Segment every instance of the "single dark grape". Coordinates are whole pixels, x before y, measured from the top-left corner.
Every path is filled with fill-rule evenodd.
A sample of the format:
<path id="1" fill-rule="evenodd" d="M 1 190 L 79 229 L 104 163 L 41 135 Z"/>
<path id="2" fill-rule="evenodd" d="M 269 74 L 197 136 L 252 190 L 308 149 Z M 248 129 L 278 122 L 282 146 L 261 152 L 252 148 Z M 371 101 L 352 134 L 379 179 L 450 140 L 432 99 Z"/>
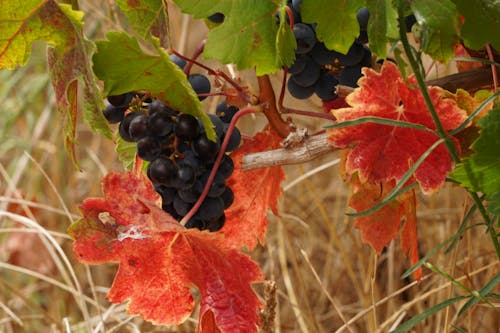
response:
<path id="1" fill-rule="evenodd" d="M 361 70 L 362 66 L 360 65 L 357 65 L 353 66 L 348 66 L 344 68 L 340 71 L 339 78 L 339 82 L 340 84 L 352 87 L 356 87 L 358 86 L 357 82 L 358 80 L 362 75 Z"/>
<path id="2" fill-rule="evenodd" d="M 320 65 L 315 62 L 312 58 L 309 57 L 304 69 L 300 72 L 292 75 L 290 79 L 293 79 L 298 86 L 307 87 L 311 86 L 319 79 L 321 71 Z"/>
<path id="3" fill-rule="evenodd" d="M 131 138 L 135 141 L 137 141 L 145 137 L 149 134 L 148 131 L 148 126 L 149 116 L 143 113 L 141 113 L 141 114 L 135 117 L 131 121 L 129 127 L 129 134 Z"/>
<path id="4" fill-rule="evenodd" d="M 186 163 L 180 162 L 179 164 L 178 162 L 177 174 L 175 180 L 175 184 L 178 189 L 184 189 L 192 187 L 194 183 L 196 180 L 196 174 L 194 168 L 190 165 Z"/>
<path id="5" fill-rule="evenodd" d="M 225 220 L 225 214 L 223 213 L 220 217 L 205 221 L 205 224 L 204 229 L 208 230 L 211 232 L 215 232 L 219 230 L 224 226 Z"/>
<path id="6" fill-rule="evenodd" d="M 217 172 L 210 186 L 209 191 L 207 195 L 210 197 L 218 197 L 224 192 L 226 185 L 224 176 L 218 172 Z M 208 180 L 209 174 L 210 176 L 211 171 L 207 171 L 207 172 L 203 174 L 200 178 L 201 183 L 205 186 Z"/>
<path id="7" fill-rule="evenodd" d="M 188 203 L 182 200 L 182 198 L 178 195 L 176 195 L 173 202 L 173 206 L 177 214 L 178 214 L 181 216 L 185 216 L 189 211 L 193 205 L 192 203 Z"/>
<path id="8" fill-rule="evenodd" d="M 170 186 L 177 175 L 177 168 L 175 164 L 168 158 L 164 157 L 160 157 L 149 163 L 147 173 L 151 181 L 155 184 L 160 184 L 166 186 Z"/>
<path id="9" fill-rule="evenodd" d="M 206 197 L 199 209 L 197 213 L 198 213 L 199 218 L 205 221 L 217 218 L 223 214 L 224 208 L 224 204 L 223 200 L 219 197 L 215 198 L 210 197 Z M 175 205 L 175 200 L 174 203 Z"/>
<path id="10" fill-rule="evenodd" d="M 217 171 L 219 173 L 226 179 L 230 177 L 234 170 L 234 163 L 232 159 L 229 155 L 224 154 Z"/>
<path id="11" fill-rule="evenodd" d="M 288 68 L 288 72 L 291 74 L 295 74 L 300 72 L 303 71 L 306 65 L 308 58 L 307 56 L 303 55 L 296 55 L 296 58 L 293 64 Z"/>
<path id="12" fill-rule="evenodd" d="M 356 40 L 356 42 L 361 44 L 365 44 L 369 42 L 368 33 L 366 32 L 368 31 L 362 30 Z"/>
<path id="13" fill-rule="evenodd" d="M 234 194 L 230 187 L 226 187 L 224 191 L 221 195 L 224 205 L 224 209 L 226 209 L 230 207 L 234 201 Z"/>
<path id="14" fill-rule="evenodd" d="M 194 116 L 187 114 L 181 114 L 176 120 L 174 128 L 174 132 L 176 136 L 182 140 L 192 140 L 198 137 L 200 130 L 199 126 L 198 121 Z"/>
<path id="15" fill-rule="evenodd" d="M 197 201 L 200 194 L 195 191 L 193 187 L 190 188 L 178 190 L 178 192 L 177 192 L 180 198 L 184 201 L 188 203 L 194 203 Z"/>
<path id="16" fill-rule="evenodd" d="M 172 62 L 182 69 L 186 66 L 187 62 L 182 58 L 178 56 L 175 54 L 171 54 L 169 57 Z"/>
<path id="17" fill-rule="evenodd" d="M 239 109 L 235 106 L 232 105 L 228 106 L 226 102 L 227 101 L 223 101 L 217 105 L 216 110 L 216 115 L 225 123 L 230 123 L 230 122 L 235 114 L 237 113 Z"/>
<path id="18" fill-rule="evenodd" d="M 161 152 L 161 148 L 159 143 L 155 138 L 150 136 L 147 136 L 137 141 L 137 155 L 142 159 L 146 161 L 152 161 L 158 158 Z"/>
<path id="19" fill-rule="evenodd" d="M 148 122 L 150 136 L 151 135 L 158 137 L 164 137 L 172 133 L 174 126 L 172 119 L 169 113 L 165 111 L 160 111 L 155 113 L 149 117 L 149 124 Z"/>
<path id="20" fill-rule="evenodd" d="M 217 12 L 207 17 L 207 19 L 214 23 L 218 23 L 219 24 L 223 22 L 225 18 L 224 14 L 219 12 Z"/>
<path id="21" fill-rule="evenodd" d="M 344 65 L 347 66 L 353 66 L 359 64 L 362 60 L 365 55 L 365 50 L 362 44 L 357 43 L 353 43 L 349 50 L 347 54 L 339 54 L 338 60 Z"/>
<path id="22" fill-rule="evenodd" d="M 195 215 L 185 224 L 185 227 L 188 229 L 192 228 L 196 228 L 200 230 L 204 230 L 206 226 L 205 222 L 200 219 Z"/>
<path id="23" fill-rule="evenodd" d="M 298 99 L 306 99 L 310 97 L 314 92 L 314 85 L 313 85 L 309 87 L 303 87 L 297 84 L 294 80 L 290 78 L 288 81 L 287 86 L 289 93 L 294 97 Z"/>
<path id="24" fill-rule="evenodd" d="M 331 100 L 336 98 L 337 96 L 335 92 L 335 88 L 338 84 L 338 80 L 332 72 L 328 71 L 322 73 L 319 79 L 314 86 L 314 91 L 319 98 L 325 101 Z"/>
<path id="25" fill-rule="evenodd" d="M 105 102 L 106 106 L 106 107 L 102 112 L 104 116 L 110 124 L 113 124 L 121 122 L 124 119 L 125 113 L 128 107 L 126 106 L 121 107 L 117 107 L 111 104 L 112 103 Z"/>
<path id="26" fill-rule="evenodd" d="M 217 137 L 221 138 L 224 134 L 224 124 L 222 120 L 216 115 L 212 114 L 210 114 L 208 115 L 213 124 L 213 127 L 216 133 Z M 204 125 L 200 124 L 201 127 L 204 127 L 202 126 Z"/>
<path id="27" fill-rule="evenodd" d="M 162 204 L 169 204 L 173 203 L 174 198 L 177 192 L 176 188 L 168 187 L 164 186 L 164 185 L 157 184 L 153 186 L 155 190 L 162 198 Z"/>
<path id="28" fill-rule="evenodd" d="M 358 10 L 356 15 L 360 28 L 361 31 L 366 31 L 367 29 L 368 22 L 370 17 L 370 13 L 368 9 L 364 7 Z"/>
<path id="29" fill-rule="evenodd" d="M 313 60 L 320 65 L 324 65 L 331 64 L 336 59 L 339 54 L 338 52 L 331 50 L 330 50 L 326 47 L 324 43 L 321 42 L 317 42 L 311 51 L 310 54 Z"/>
<path id="30" fill-rule="evenodd" d="M 199 157 L 202 161 L 209 162 L 213 160 L 216 156 L 220 148 L 220 141 L 218 138 L 215 142 L 210 140 L 204 135 L 200 135 L 197 139 L 192 142 L 192 146 L 193 150 Z"/>
<path id="31" fill-rule="evenodd" d="M 134 142 L 136 140 L 130 136 L 129 131 L 130 124 L 132 120 L 141 115 L 142 115 L 142 112 L 135 111 L 126 115 L 122 121 L 121 122 L 119 128 L 119 134 L 124 141 L 130 142 Z"/>
<path id="32" fill-rule="evenodd" d="M 188 76 L 188 80 L 193 89 L 198 96 L 199 100 L 203 100 L 208 96 L 201 96 L 199 95 L 209 94 L 211 89 L 211 85 L 210 82 L 206 76 L 202 74 L 192 74 Z"/>
<path id="33" fill-rule="evenodd" d="M 365 52 L 365 54 L 363 58 L 360 63 L 361 66 L 364 67 L 371 67 L 372 65 L 372 54 L 370 49 L 366 46 L 364 46 Z"/>
<path id="34" fill-rule="evenodd" d="M 293 33 L 295 38 L 297 42 L 297 47 L 295 51 L 298 54 L 305 54 L 312 50 L 316 42 L 316 36 L 314 30 L 308 25 L 301 23 L 296 23 L 293 28 Z"/>
<path id="35" fill-rule="evenodd" d="M 234 127 L 230 137 L 228 143 L 226 147 L 226 152 L 229 152 L 233 151 L 238 148 L 241 142 L 241 134 L 238 128 L 236 127 Z M 228 124 L 226 128 L 230 127 L 229 126 Z M 227 128 L 225 131 L 226 132 Z"/>
<path id="36" fill-rule="evenodd" d="M 195 171 L 196 175 L 199 175 L 205 171 L 204 169 L 205 169 L 202 163 L 192 150 L 187 150 L 183 153 L 183 157 L 182 162 L 191 166 Z"/>
<path id="37" fill-rule="evenodd" d="M 131 92 L 130 92 L 122 94 L 118 95 L 112 95 L 107 97 L 108 102 L 113 105 L 118 107 L 123 106 L 128 106 L 132 100 L 135 93 Z"/>

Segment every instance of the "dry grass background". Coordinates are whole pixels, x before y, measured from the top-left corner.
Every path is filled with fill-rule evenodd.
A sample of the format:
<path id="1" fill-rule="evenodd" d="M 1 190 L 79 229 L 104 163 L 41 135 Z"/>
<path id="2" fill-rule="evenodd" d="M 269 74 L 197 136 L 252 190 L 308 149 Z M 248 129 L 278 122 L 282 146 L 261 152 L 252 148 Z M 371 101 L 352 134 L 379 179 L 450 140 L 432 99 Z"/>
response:
<path id="1" fill-rule="evenodd" d="M 78 215 L 77 205 L 87 196 L 100 196 L 100 178 L 109 171 L 121 169 L 112 143 L 93 133 L 81 120 L 78 124 L 78 155 L 83 171 L 79 172 L 73 167 L 62 145 L 61 130 L 44 62 L 45 46 L 36 44 L 29 65 L 11 72 L 0 71 L 0 236 L 0 332 L 195 332 L 197 313 L 180 327 L 155 327 L 139 318 L 125 315 L 125 305 L 111 305 L 104 297 L 116 271 L 116 265 L 86 266 L 76 261 L 71 249 L 72 242 L 64 231 Z M 398 324 L 440 302 L 465 293 L 443 276 L 426 270 L 420 285 L 410 279 L 401 280 L 400 276 L 410 266 L 402 256 L 398 242 L 394 242 L 379 256 L 360 240 L 359 233 L 345 214 L 349 190 L 340 179 L 335 153 L 302 165 L 285 167 L 287 176 L 280 202 L 280 217 L 271 216 L 265 245 L 252 253 L 252 257 L 259 262 L 269 282 L 255 287 L 268 306 L 264 314 L 265 332 L 387 332 Z M 483 226 L 468 229 L 450 253 L 440 251 L 430 259 L 433 264 L 473 290 L 481 289 L 499 270 L 499 264 Z M 419 245 L 421 257 L 454 234 L 469 203 L 462 189 L 449 186 L 433 197 L 421 197 L 418 212 Z M 500 332 L 499 306 L 477 305 L 458 318 L 456 314 L 462 301 L 420 323 L 412 332 L 462 332 L 478 332 Z M 88 33 L 96 39 L 113 29 L 128 29 L 111 2 L 91 0 L 81 4 L 85 12 Z M 189 55 L 206 33 L 204 24 L 181 15 L 172 7 L 170 11 L 170 43 L 180 51 Z M 244 119 L 240 124 L 244 133 L 251 133 L 260 129 L 265 120 L 259 117 Z M 322 121 L 294 118 L 297 124 L 317 131 L 326 124 Z M 316 100 L 303 103 L 287 99 L 287 105 L 309 110 L 318 106 Z M 208 111 L 214 108 L 216 100 L 205 102 Z M 476 216 L 470 224 L 481 222 Z M 240 73 L 244 77 L 251 77 L 251 73 Z"/>

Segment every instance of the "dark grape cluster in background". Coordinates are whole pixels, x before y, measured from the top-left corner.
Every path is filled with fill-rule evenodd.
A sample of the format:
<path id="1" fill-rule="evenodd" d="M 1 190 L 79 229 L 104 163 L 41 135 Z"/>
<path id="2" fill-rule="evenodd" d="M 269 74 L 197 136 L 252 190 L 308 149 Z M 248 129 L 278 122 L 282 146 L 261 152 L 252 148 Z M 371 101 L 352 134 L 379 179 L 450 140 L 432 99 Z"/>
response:
<path id="1" fill-rule="evenodd" d="M 366 45 L 368 41 L 366 30 L 370 12 L 364 7 L 358 11 L 357 16 L 360 27 L 360 35 L 352 44 L 347 54 L 328 49 L 316 36 L 314 24 L 302 23 L 300 14 L 301 0 L 288 1 L 288 6 L 293 12 L 294 20 L 293 33 L 297 43 L 297 47 L 295 51 L 296 61 L 287 69 L 291 75 L 287 84 L 288 90 L 293 97 L 300 99 L 305 99 L 315 94 L 324 101 L 336 99 L 335 87 L 339 84 L 356 87 L 357 81 L 361 76 L 361 67 L 371 67 L 372 53 Z"/>
<path id="2" fill-rule="evenodd" d="M 194 116 L 182 113 L 165 106 L 160 100 L 148 98 L 138 93 L 127 93 L 120 95 L 107 97 L 104 114 L 111 123 L 119 123 L 119 134 L 124 141 L 136 143 L 137 155 L 145 161 L 150 162 L 147 168 L 147 175 L 162 198 L 162 208 L 179 221 L 187 214 L 198 199 L 207 182 L 215 161 L 227 132 L 232 117 L 237 110 L 223 102 L 218 105 L 216 115 L 210 115 L 217 137 L 215 142 L 207 138 L 203 124 Z M 186 224 L 186 228 L 197 228 L 201 230 L 217 231 L 224 225 L 225 219 L 224 211 L 232 204 L 234 197 L 232 190 L 226 184 L 227 178 L 232 174 L 234 167 L 231 157 L 225 153 L 206 197 L 197 212 Z M 238 129 L 234 128 L 227 145 L 226 152 L 230 152 L 240 145 L 241 135 Z M 191 82 L 198 82 L 199 76 Z"/>

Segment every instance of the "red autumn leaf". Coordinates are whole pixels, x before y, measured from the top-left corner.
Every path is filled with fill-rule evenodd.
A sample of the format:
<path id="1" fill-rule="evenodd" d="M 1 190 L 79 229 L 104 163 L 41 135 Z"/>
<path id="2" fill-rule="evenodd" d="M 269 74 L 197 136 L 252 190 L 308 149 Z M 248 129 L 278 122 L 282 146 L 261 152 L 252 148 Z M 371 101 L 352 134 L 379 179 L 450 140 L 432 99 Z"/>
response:
<path id="1" fill-rule="evenodd" d="M 374 123 L 366 123 L 329 130 L 329 143 L 338 148 L 353 147 L 346 160 L 346 170 L 349 176 L 358 171 L 361 182 L 384 183 L 394 180 L 399 181 L 409 169 L 439 138 L 436 134 L 421 130 Z M 360 86 L 345 99 L 351 107 L 332 111 L 338 123 L 370 116 L 402 121 L 423 125 L 432 130 L 436 128 L 419 89 L 406 84 L 396 66 L 390 62 L 384 62 L 380 74 L 369 68 L 363 68 L 364 77 L 358 82 Z M 431 153 L 415 172 L 413 176 L 425 194 L 438 190 L 444 183 L 445 178 L 452 168 L 451 158 L 444 144 L 441 144 Z M 466 119 L 467 115 L 457 104 L 451 94 L 438 87 L 428 87 L 429 94 L 444 129 L 448 131 L 457 127 Z M 413 85 L 416 81 L 412 76 L 408 82 Z"/>
<path id="2" fill-rule="evenodd" d="M 221 231 L 225 236 L 224 242 L 228 247 L 239 249 L 245 246 L 250 250 L 254 249 L 257 244 L 257 240 L 263 243 L 268 221 L 266 216 L 268 207 L 272 210 L 274 214 L 278 216 L 277 205 L 277 199 L 282 192 L 280 186 L 285 176 L 283 169 L 279 167 L 262 168 L 248 171 L 242 171 L 242 158 L 246 154 L 278 148 L 281 139 L 272 131 L 268 129 L 256 134 L 253 138 L 245 140 L 244 144 L 231 155 L 235 166 L 233 173 L 227 184 L 233 191 L 236 199 L 226 212 L 226 222 Z"/>
<path id="3" fill-rule="evenodd" d="M 401 233 L 401 244 L 404 254 L 409 256 L 412 265 L 417 263 L 418 259 L 418 243 L 416 225 L 416 201 L 414 189 L 401 195 L 380 209 L 373 213 L 368 215 L 355 218 L 355 226 L 360 229 L 361 237 L 364 242 L 369 244 L 380 254 L 383 248 L 386 246 Z M 366 210 L 380 203 L 385 196 L 394 188 L 394 180 L 390 183 L 382 183 L 377 185 L 368 183 L 361 183 L 355 174 L 351 182 L 354 186 L 354 191 L 349 201 L 349 205 L 358 212 Z M 422 274 L 420 269 L 414 273 L 415 279 L 420 280 Z"/>
<path id="4" fill-rule="evenodd" d="M 90 198 L 85 200 L 81 207 L 83 218 L 73 224 L 68 231 L 74 239 L 74 250 L 78 259 L 83 262 L 94 264 L 109 262 L 119 263 L 119 269 L 107 298 L 112 302 L 128 302 L 128 313 L 138 315 L 158 325 L 176 325 L 187 319 L 193 310 L 194 301 L 189 289 L 194 285 L 201 292 L 200 311 L 200 323 L 211 322 L 206 329 L 200 326 L 200 332 L 215 332 L 215 327 L 222 332 L 256 332 L 259 319 L 257 312 L 262 305 L 251 287 L 251 283 L 262 280 L 263 276 L 258 265 L 247 256 L 224 246 L 222 237 L 216 233 L 202 232 L 196 229 L 186 229 L 157 206 L 158 196 L 147 179 L 142 175 L 111 173 L 103 179 L 104 198 Z"/>

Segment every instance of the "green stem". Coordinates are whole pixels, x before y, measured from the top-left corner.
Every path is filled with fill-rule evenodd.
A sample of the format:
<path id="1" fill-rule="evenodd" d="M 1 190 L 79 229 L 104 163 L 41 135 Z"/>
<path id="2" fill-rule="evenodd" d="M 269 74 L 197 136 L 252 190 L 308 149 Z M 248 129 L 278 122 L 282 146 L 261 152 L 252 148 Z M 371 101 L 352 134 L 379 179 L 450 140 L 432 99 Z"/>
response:
<path id="1" fill-rule="evenodd" d="M 402 44 L 415 76 L 419 87 L 427 107 L 431 115 L 436 126 L 437 134 L 445 140 L 445 144 L 455 163 L 460 163 L 460 158 L 454 143 L 443 128 L 428 92 L 424 79 L 419 70 L 418 63 L 415 58 L 408 40 L 405 28 L 404 14 L 405 6 L 409 3 L 404 0 L 400 0 L 398 3 L 398 12 L 399 32 Z M 500 261 L 500 244 L 494 230 L 490 217 L 477 193 L 468 190 L 473 200 L 485 222 L 488 226 L 488 231 L 494 245 L 497 257 Z"/>

